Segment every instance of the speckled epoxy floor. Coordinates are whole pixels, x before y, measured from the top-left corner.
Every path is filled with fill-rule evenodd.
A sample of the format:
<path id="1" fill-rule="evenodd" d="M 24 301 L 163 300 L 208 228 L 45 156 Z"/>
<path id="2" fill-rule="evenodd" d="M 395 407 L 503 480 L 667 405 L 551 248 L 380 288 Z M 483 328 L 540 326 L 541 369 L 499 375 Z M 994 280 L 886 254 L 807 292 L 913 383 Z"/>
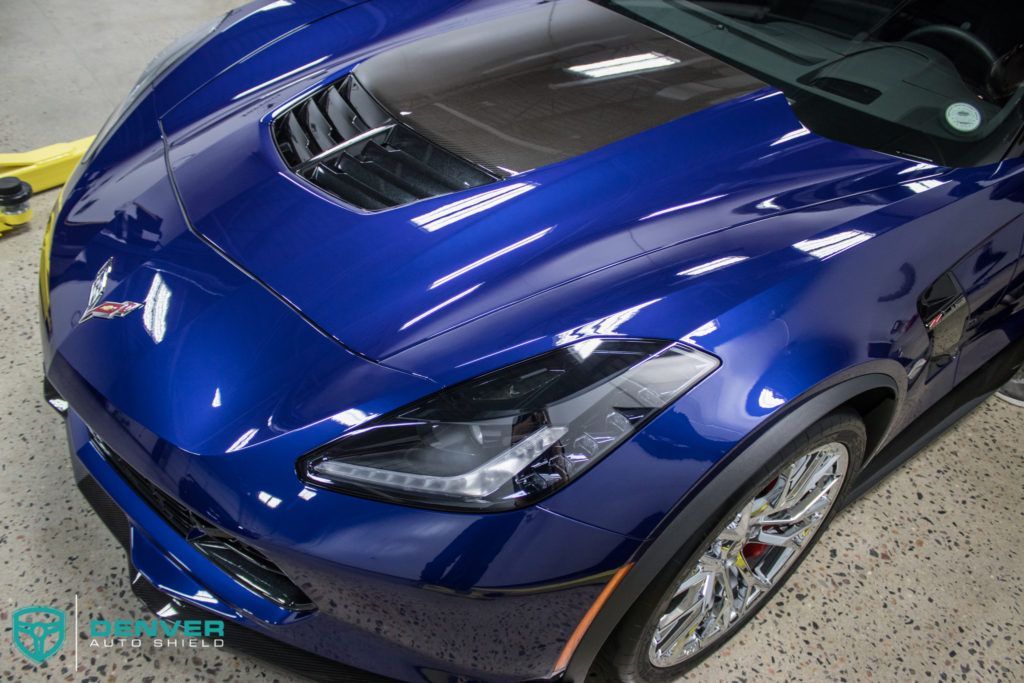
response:
<path id="1" fill-rule="evenodd" d="M 692 673 L 692 680 L 809 681 L 834 680 L 1022 680 L 1024 669 L 1024 411 L 991 400 L 863 500 L 844 512 L 777 598 L 718 655 Z M 82 619 L 147 617 L 128 587 L 123 552 L 73 486 L 60 419 L 41 401 L 36 302 L 36 267 L 42 225 L 55 193 L 46 193 L 32 201 L 38 218 L 27 228 L 0 238 L 0 397 L 0 625 L 0 680 L 160 681 L 165 680 L 292 680 L 287 673 L 229 651 L 91 650 L 79 641 L 80 668 L 75 673 L 72 642 L 44 666 L 34 667 L 11 647 L 11 613 L 19 607 L 36 604 L 71 609 L 77 594 Z M 4 0 L 0 7 L 0 93 L 0 150 L 22 150 L 94 132 L 146 62 L 173 36 L 235 4 L 232 0 L 136 0 L 130 4 L 109 0 Z"/>

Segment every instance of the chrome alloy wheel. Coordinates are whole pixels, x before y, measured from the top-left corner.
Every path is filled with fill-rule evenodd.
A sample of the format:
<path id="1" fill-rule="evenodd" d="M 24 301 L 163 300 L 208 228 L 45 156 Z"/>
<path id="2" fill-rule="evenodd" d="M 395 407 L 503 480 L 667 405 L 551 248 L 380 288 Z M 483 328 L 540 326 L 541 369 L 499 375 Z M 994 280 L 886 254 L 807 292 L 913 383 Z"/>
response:
<path id="1" fill-rule="evenodd" d="M 704 551 L 694 568 L 677 586 L 655 629 L 648 652 L 650 663 L 657 667 L 671 667 L 693 657 L 730 631 L 737 621 L 764 597 L 802 553 L 834 505 L 848 471 L 849 451 L 845 445 L 833 441 L 799 457 L 785 468 L 737 514 Z"/>

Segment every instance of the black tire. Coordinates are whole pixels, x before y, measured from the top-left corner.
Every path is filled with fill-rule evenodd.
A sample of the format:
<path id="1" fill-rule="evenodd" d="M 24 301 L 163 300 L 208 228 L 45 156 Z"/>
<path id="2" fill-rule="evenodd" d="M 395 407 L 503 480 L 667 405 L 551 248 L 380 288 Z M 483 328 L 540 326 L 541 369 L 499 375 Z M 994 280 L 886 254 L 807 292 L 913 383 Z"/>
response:
<path id="1" fill-rule="evenodd" d="M 665 683 L 678 680 L 702 661 L 713 654 L 736 633 L 766 604 L 807 556 L 810 549 L 823 534 L 839 509 L 862 465 L 866 446 L 866 435 L 863 423 L 856 413 L 844 410 L 831 414 L 814 424 L 771 458 L 721 506 L 709 512 L 703 528 L 706 532 L 687 542 L 640 597 L 623 618 L 600 652 L 588 681 L 620 681 L 624 683 Z M 648 649 L 654 630 L 656 617 L 663 613 L 677 583 L 689 574 L 707 547 L 736 515 L 744 504 L 766 486 L 785 467 L 802 455 L 831 442 L 844 443 L 849 453 L 847 475 L 833 507 L 794 563 L 779 577 L 767 595 L 732 624 L 729 631 L 696 656 L 672 667 L 656 667 L 648 659 Z"/>

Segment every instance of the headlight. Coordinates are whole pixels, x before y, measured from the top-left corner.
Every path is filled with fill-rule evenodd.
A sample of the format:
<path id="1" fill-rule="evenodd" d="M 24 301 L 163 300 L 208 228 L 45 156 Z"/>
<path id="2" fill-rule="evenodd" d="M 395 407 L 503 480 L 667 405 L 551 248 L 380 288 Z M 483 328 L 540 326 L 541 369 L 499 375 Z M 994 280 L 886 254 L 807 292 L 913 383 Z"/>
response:
<path id="1" fill-rule="evenodd" d="M 87 163 L 106 142 L 113 130 L 126 118 L 140 98 L 157 80 L 161 76 L 184 56 L 218 28 L 228 15 L 226 14 L 213 21 L 183 36 L 160 52 L 148 65 L 125 99 L 114 111 L 101 128 L 90 148 L 83 157 L 83 163 Z"/>
<path id="2" fill-rule="evenodd" d="M 674 342 L 652 340 L 588 339 L 454 386 L 369 423 L 298 461 L 299 474 L 309 483 L 362 495 L 417 505 L 446 508 L 507 509 L 528 505 L 566 485 L 597 462 L 720 364 L 717 358 Z"/>

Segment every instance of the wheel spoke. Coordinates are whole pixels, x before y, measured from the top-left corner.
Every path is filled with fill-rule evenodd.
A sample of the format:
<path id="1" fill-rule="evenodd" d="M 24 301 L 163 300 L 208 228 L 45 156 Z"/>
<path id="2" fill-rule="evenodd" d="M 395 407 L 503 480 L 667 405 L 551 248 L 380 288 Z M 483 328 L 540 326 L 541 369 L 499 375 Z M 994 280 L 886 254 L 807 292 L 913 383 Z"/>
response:
<path id="1" fill-rule="evenodd" d="M 702 615 L 698 612 L 684 623 L 677 624 L 670 633 L 665 636 L 658 650 L 668 656 L 674 656 L 682 644 L 684 648 L 690 643 L 695 641 L 699 642 L 699 637 L 696 633 L 701 620 Z"/>
<path id="2" fill-rule="evenodd" d="M 656 633 L 656 637 L 663 648 L 667 646 L 670 650 L 684 636 L 688 637 L 692 635 L 698 625 L 703 621 L 707 614 L 700 603 L 689 606 L 690 608 L 675 615 L 672 620 L 659 627 Z"/>
<path id="3" fill-rule="evenodd" d="M 794 528 L 785 532 L 778 532 L 765 530 L 761 530 L 755 538 L 756 542 L 775 547 L 783 548 L 796 549 L 801 547 L 805 539 L 807 530 L 802 528 Z"/>
<path id="4" fill-rule="evenodd" d="M 723 565 L 718 574 L 718 580 L 722 588 L 722 605 L 718 615 L 718 619 L 721 631 L 727 628 L 732 621 L 735 611 L 735 599 L 729 570 Z"/>
<path id="5" fill-rule="evenodd" d="M 669 606 L 657 621 L 649 649 L 650 662 L 659 667 L 673 666 L 695 655 L 728 633 L 742 615 L 760 602 L 781 579 L 813 537 L 835 502 L 847 472 L 850 452 L 841 443 L 829 443 L 799 457 L 782 470 L 767 488 L 747 502 L 709 544 L 695 567 L 676 587 Z"/>
<path id="6" fill-rule="evenodd" d="M 780 516 L 762 517 L 752 521 L 752 524 L 760 526 L 767 525 L 788 525 L 799 524 L 811 518 L 817 513 L 830 507 L 831 502 L 829 495 L 842 481 L 838 478 L 834 478 L 827 481 L 822 487 L 796 506 L 786 510 L 782 510 Z"/>
<path id="7" fill-rule="evenodd" d="M 698 569 L 693 572 L 690 576 L 679 585 L 673 597 L 681 595 L 687 591 L 701 584 L 704 580 L 705 572 L 701 571 Z"/>
<path id="8" fill-rule="evenodd" d="M 714 602 L 714 592 L 717 573 L 708 571 L 700 571 L 694 573 L 685 583 L 689 584 L 690 595 L 685 596 L 683 601 L 660 619 L 654 638 L 657 649 L 666 654 L 674 652 L 681 642 L 687 641 L 694 637 L 700 625 L 711 615 Z"/>
<path id="9" fill-rule="evenodd" d="M 744 558 L 736 562 L 736 570 L 748 588 L 748 593 L 755 590 L 766 591 L 771 589 L 772 584 L 769 580 L 762 576 L 746 562 Z M 752 596 L 748 594 L 748 598 Z"/>
<path id="10" fill-rule="evenodd" d="M 784 480 L 784 486 L 777 500 L 772 506 L 774 508 L 784 507 L 786 503 L 800 486 L 803 478 L 809 476 L 811 471 L 811 456 L 804 456 L 793 463 L 782 476 Z"/>
<path id="11" fill-rule="evenodd" d="M 748 538 L 751 519 L 752 509 L 754 501 L 750 502 L 719 535 L 718 539 L 722 541 L 733 542 L 744 542 Z"/>
<path id="12" fill-rule="evenodd" d="M 808 459 L 803 469 L 795 480 L 792 486 L 788 486 L 780 500 L 774 507 L 779 510 L 788 508 L 800 502 L 813 488 L 819 479 L 831 470 L 838 458 L 839 454 L 828 454 L 823 461 L 817 461 L 812 456 Z"/>
<path id="13" fill-rule="evenodd" d="M 709 574 L 705 572 L 695 572 L 683 585 L 687 589 L 677 592 L 676 596 L 683 595 L 678 604 L 663 616 L 659 622 L 658 628 L 663 629 L 667 628 L 677 621 L 695 610 L 699 611 L 707 608 L 703 597 L 704 589 L 703 585 L 708 581 Z"/>

